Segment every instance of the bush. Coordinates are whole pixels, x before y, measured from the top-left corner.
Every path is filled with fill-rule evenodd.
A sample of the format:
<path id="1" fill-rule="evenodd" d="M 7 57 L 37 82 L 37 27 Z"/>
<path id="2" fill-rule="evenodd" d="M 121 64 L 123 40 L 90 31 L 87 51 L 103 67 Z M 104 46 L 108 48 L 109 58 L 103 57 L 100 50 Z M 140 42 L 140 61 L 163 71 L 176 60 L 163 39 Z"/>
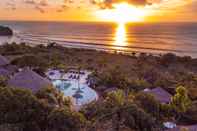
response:
<path id="1" fill-rule="evenodd" d="M 90 104 L 90 105 L 83 109 L 83 112 L 88 119 L 89 120 L 91 120 L 94 126 L 97 125 L 97 126 L 102 125 L 107 122 L 112 121 L 110 126 L 109 124 L 107 128 L 114 128 L 109 130 L 120 130 L 122 126 L 124 126 L 131 129 L 143 131 L 155 131 L 156 123 L 156 122 L 153 117 L 140 108 L 140 107 L 128 100 L 123 91 L 119 90 L 111 93 L 101 102 L 98 102 Z"/>
<path id="2" fill-rule="evenodd" d="M 143 109 L 146 110 L 144 111 L 150 114 L 157 119 L 157 122 L 164 120 L 162 119 L 173 117 L 173 110 L 170 105 L 164 104 L 162 104 L 154 98 L 155 97 L 149 94 L 143 93 L 138 93 L 135 97 L 134 101 Z"/>
<path id="3" fill-rule="evenodd" d="M 72 103 L 70 99 L 63 96 L 65 95 L 56 89 L 57 88 L 51 87 L 45 87 L 47 88 L 43 88 L 40 90 L 35 94 L 38 99 L 41 99 L 47 101 L 47 103 L 51 106 L 55 106 L 56 108 L 56 106 L 69 108 L 70 110 L 72 107 Z"/>
<path id="4" fill-rule="evenodd" d="M 167 67 L 171 64 L 175 62 L 177 62 L 177 56 L 175 54 L 169 53 L 168 54 L 164 54 L 161 58 L 160 60 L 160 64 L 166 67 Z"/>
<path id="5" fill-rule="evenodd" d="M 150 115 L 146 113 L 134 104 L 132 104 L 123 112 L 124 116 L 125 119 L 124 124 L 132 129 L 135 129 L 141 131 L 155 131 L 156 126 L 156 122 Z"/>
<path id="6" fill-rule="evenodd" d="M 41 57 L 37 57 L 32 55 L 27 55 L 14 59 L 11 63 L 11 64 L 16 65 L 19 67 L 23 67 L 21 68 L 25 67 L 38 68 L 38 67 L 44 70 L 44 69 L 48 68 L 48 63 L 45 59 Z"/>
<path id="7" fill-rule="evenodd" d="M 64 108 L 66 109 L 59 109 L 55 110 L 52 112 L 50 114 L 48 118 L 49 122 L 49 125 L 48 130 L 51 131 L 49 130 L 56 131 L 79 131 L 84 125 L 86 120 L 85 120 L 84 116 L 79 113 L 71 111 L 71 110 Z"/>
<path id="8" fill-rule="evenodd" d="M 2 87 L 6 86 L 6 84 L 7 78 L 6 78 L 2 76 L 0 76 L 0 86 Z"/>
<path id="9" fill-rule="evenodd" d="M 129 88 L 130 90 L 135 89 L 133 90 L 138 91 L 151 87 L 151 84 L 144 79 L 136 79 L 129 81 Z"/>
<path id="10" fill-rule="evenodd" d="M 0 124 L 21 124 L 23 128 L 29 129 L 36 129 L 33 127 L 39 127 L 37 128 L 42 129 L 46 128 L 47 123 L 46 119 L 48 115 L 48 114 L 51 110 L 47 104 L 40 102 L 40 100 L 35 97 L 29 90 L 13 88 L 5 87 L 0 87 Z M 30 126 L 32 125 L 29 123 L 34 123 L 34 126 Z"/>
<path id="11" fill-rule="evenodd" d="M 1 127 L 1 125 L 0 128 L 8 129 L 12 130 L 16 129 L 32 131 L 47 131 L 45 130 L 52 131 L 50 130 L 57 131 L 67 131 L 65 130 L 72 131 L 76 131 L 80 129 L 85 121 L 83 115 L 77 112 L 73 111 L 67 106 L 58 107 L 56 106 L 51 106 L 50 103 L 46 102 L 47 100 L 51 98 L 50 93 L 51 95 L 53 91 L 47 89 L 40 92 L 39 95 L 35 96 L 31 91 L 23 89 L 4 87 L 0 87 L 0 124 L 5 126 Z"/>

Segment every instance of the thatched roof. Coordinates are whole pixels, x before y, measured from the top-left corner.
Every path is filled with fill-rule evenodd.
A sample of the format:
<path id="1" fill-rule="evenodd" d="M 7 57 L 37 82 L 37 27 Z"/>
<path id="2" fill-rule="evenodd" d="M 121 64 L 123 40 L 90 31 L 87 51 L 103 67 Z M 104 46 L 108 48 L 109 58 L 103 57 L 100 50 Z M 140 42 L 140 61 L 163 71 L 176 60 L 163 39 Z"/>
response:
<path id="1" fill-rule="evenodd" d="M 9 64 L 10 63 L 8 59 L 1 55 L 0 56 L 0 66 L 4 66 Z"/>
<path id="2" fill-rule="evenodd" d="M 14 65 L 8 65 L 3 68 L 9 71 L 9 72 L 14 73 L 18 71 L 18 67 Z"/>
<path id="3" fill-rule="evenodd" d="M 160 101 L 162 103 L 170 103 L 172 95 L 170 94 L 162 88 L 158 87 L 159 88 L 155 88 L 151 90 L 145 91 L 148 93 L 154 96 L 156 100 Z"/>
<path id="4" fill-rule="evenodd" d="M 12 73 L 4 68 L 0 68 L 0 76 L 7 77 L 9 77 L 11 74 Z"/>
<path id="5" fill-rule="evenodd" d="M 8 86 L 14 87 L 25 88 L 32 90 L 34 92 L 36 92 L 42 88 L 51 86 L 52 85 L 50 81 L 42 77 L 36 73 L 29 69 L 25 69 L 22 71 L 17 73 L 9 80 L 8 81 Z"/>
<path id="6" fill-rule="evenodd" d="M 6 77 L 10 77 L 12 75 L 17 71 L 17 67 L 13 65 L 6 65 L 8 66 L 0 67 L 0 76 Z"/>

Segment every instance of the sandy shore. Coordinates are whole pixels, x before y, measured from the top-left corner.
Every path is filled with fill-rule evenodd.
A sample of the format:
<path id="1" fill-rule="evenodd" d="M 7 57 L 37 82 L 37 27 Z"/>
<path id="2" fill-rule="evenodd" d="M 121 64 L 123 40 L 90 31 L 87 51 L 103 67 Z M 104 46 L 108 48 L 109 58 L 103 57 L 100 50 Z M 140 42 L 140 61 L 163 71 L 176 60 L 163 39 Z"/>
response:
<path id="1" fill-rule="evenodd" d="M 108 45 L 100 43 L 92 43 L 77 41 L 66 40 L 58 38 L 52 38 L 44 36 L 27 34 L 15 34 L 15 36 L 10 38 L 11 37 L 4 38 L 0 37 L 0 42 L 1 44 L 6 42 L 10 43 L 14 42 L 19 43 L 23 42 L 29 44 L 30 46 L 35 45 L 40 45 L 38 44 L 46 45 L 53 42 L 61 46 L 69 48 L 89 49 L 93 50 L 104 51 L 112 53 L 123 53 L 128 55 L 133 54 L 137 54 L 144 53 L 159 56 L 162 54 L 169 53 L 173 53 L 179 56 L 191 56 L 196 59 L 197 55 L 197 51 L 192 52 L 190 51 L 186 51 L 171 49 L 153 48 L 149 48 L 138 46 L 128 46 L 112 45 Z"/>

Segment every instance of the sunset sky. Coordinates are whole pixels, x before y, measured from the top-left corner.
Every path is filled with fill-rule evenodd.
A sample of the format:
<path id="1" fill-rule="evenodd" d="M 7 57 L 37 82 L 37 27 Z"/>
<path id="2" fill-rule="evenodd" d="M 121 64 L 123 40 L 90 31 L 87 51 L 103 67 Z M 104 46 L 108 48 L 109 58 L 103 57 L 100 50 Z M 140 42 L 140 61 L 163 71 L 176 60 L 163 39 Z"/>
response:
<path id="1" fill-rule="evenodd" d="M 184 21 L 188 21 L 197 22 L 197 0 L 0 0 L 0 20 L 32 20 L 55 21 L 115 21 L 122 18 L 123 20 L 131 22 L 134 21 L 152 21 L 163 22 L 170 21 L 168 22 Z"/>

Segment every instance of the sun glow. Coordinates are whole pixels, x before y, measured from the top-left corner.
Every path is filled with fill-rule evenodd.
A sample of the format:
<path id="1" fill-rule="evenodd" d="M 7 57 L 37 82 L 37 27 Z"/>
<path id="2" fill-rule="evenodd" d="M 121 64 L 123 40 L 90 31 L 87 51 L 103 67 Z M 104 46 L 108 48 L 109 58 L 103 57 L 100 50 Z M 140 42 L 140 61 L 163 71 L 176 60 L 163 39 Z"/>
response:
<path id="1" fill-rule="evenodd" d="M 144 21 L 144 19 L 149 13 L 148 9 L 145 7 L 138 7 L 125 3 L 121 3 L 117 4 L 113 4 L 113 9 L 106 9 L 97 11 L 96 14 L 98 17 L 106 21 L 110 21 L 119 23 L 136 22 Z"/>
<path id="2" fill-rule="evenodd" d="M 122 46 L 126 46 L 127 44 L 126 28 L 125 26 L 127 26 L 123 23 L 119 23 L 121 24 L 118 24 L 116 31 L 115 37 L 115 41 L 114 45 Z"/>
<path id="3" fill-rule="evenodd" d="M 111 9 L 102 9 L 97 11 L 96 14 L 97 17 L 104 21 L 116 22 L 118 26 L 117 27 L 115 32 L 114 41 L 113 45 L 115 45 L 118 47 L 114 47 L 119 50 L 123 50 L 125 45 L 126 46 L 128 45 L 127 38 L 127 30 L 126 23 L 131 22 L 140 22 L 144 21 L 146 16 L 148 16 L 151 12 L 150 8 L 145 6 L 142 7 L 138 6 L 131 5 L 127 3 L 124 2 L 122 3 L 113 4 L 113 8 Z"/>

